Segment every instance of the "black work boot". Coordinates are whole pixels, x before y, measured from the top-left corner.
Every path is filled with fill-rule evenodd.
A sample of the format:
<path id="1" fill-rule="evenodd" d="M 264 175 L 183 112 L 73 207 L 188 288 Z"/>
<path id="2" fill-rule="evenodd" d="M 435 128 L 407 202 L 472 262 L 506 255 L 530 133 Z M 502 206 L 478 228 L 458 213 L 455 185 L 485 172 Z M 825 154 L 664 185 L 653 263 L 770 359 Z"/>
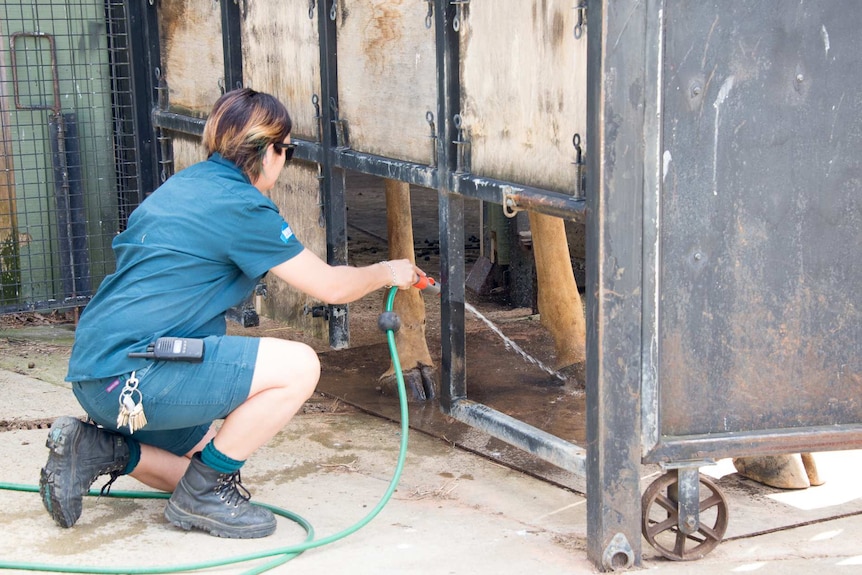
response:
<path id="1" fill-rule="evenodd" d="M 43 504 L 58 525 L 67 529 L 76 523 L 82 511 L 82 501 L 93 483 L 99 476 L 110 473 L 113 481 L 126 468 L 130 457 L 129 447 L 122 435 L 102 429 L 69 416 L 62 416 L 53 422 L 46 443 L 50 451 L 47 463 L 40 473 L 40 492 Z"/>
<path id="2" fill-rule="evenodd" d="M 204 464 L 199 453 L 195 453 L 185 474 L 177 486 L 170 499 L 165 510 L 165 518 L 175 525 L 187 530 L 193 527 L 207 531 L 216 536 L 230 538 L 260 538 L 272 534 L 276 528 L 276 520 L 272 512 L 267 509 L 253 505 L 249 502 L 250 494 L 242 485 L 239 471 L 232 473 L 222 473 Z"/>

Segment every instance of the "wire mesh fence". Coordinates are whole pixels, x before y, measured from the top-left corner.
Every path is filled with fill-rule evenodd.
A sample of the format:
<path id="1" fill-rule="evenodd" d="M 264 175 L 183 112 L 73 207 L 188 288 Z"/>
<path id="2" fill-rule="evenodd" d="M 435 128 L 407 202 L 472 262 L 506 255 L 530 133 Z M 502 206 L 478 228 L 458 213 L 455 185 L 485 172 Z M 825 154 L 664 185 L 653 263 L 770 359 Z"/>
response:
<path id="1" fill-rule="evenodd" d="M 5 0 L 0 9 L 0 313 L 77 307 L 85 304 L 103 278 L 115 268 L 110 242 L 122 230 L 129 212 L 140 200 L 132 109 L 133 102 L 127 22 L 123 0 Z"/>

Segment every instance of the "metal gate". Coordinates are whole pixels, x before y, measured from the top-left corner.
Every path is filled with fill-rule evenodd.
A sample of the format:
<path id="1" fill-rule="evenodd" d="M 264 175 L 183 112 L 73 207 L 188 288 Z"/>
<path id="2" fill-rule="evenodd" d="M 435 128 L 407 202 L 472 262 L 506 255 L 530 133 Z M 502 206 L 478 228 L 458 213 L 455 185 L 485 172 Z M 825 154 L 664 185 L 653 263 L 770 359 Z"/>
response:
<path id="1" fill-rule="evenodd" d="M 629 547 L 639 553 L 641 528 L 668 531 L 672 538 L 667 554 L 690 560 L 712 544 L 727 514 L 713 515 L 716 525 L 704 522 L 703 507 L 720 506 L 720 493 L 711 493 L 707 506 L 699 497 L 698 467 L 720 457 L 857 448 L 862 445 L 862 297 L 858 288 L 862 271 L 856 263 L 862 244 L 862 100 L 858 97 L 862 69 L 861 13 L 854 1 L 692 3 L 675 0 L 605 2 L 590 3 L 590 18 L 603 22 L 603 38 L 591 38 L 590 135 L 599 145 L 588 163 L 593 178 L 588 196 L 588 262 L 590 326 L 588 380 L 588 518 L 595 529 L 589 541 L 590 558 L 610 569 L 625 561 L 617 555 Z M 669 475 L 653 484 L 666 493 L 660 523 L 649 523 L 647 507 L 641 511 L 637 469 L 642 460 L 664 464 Z"/>
<path id="2" fill-rule="evenodd" d="M 73 308 L 84 305 L 105 275 L 113 270 L 112 238 L 123 227 L 126 216 L 140 200 L 138 157 L 134 121 L 126 13 L 121 1 L 90 0 L 37 2 L 6 0 L 0 10 L 0 313 Z"/>

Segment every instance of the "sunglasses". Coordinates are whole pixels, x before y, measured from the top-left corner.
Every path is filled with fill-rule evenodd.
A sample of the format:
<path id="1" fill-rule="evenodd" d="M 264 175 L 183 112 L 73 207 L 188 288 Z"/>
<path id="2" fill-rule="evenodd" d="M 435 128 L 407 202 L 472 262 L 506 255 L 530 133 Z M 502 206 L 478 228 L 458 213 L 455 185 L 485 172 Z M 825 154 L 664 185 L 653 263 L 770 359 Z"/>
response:
<path id="1" fill-rule="evenodd" d="M 274 142 L 273 146 L 277 153 L 282 153 L 282 150 L 285 154 L 285 163 L 290 162 L 294 154 L 296 148 L 296 144 L 292 143 L 287 144 L 280 142 Z"/>

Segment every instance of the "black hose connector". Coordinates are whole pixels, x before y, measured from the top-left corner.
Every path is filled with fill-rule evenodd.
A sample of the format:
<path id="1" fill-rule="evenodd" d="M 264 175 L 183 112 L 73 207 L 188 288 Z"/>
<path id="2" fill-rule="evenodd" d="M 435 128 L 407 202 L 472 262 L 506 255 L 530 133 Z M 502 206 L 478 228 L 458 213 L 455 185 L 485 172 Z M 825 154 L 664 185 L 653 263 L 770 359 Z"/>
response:
<path id="1" fill-rule="evenodd" d="M 386 311 L 381 313 L 378 319 L 378 328 L 385 333 L 389 331 L 397 332 L 401 326 L 400 318 L 396 312 L 392 311 Z"/>

